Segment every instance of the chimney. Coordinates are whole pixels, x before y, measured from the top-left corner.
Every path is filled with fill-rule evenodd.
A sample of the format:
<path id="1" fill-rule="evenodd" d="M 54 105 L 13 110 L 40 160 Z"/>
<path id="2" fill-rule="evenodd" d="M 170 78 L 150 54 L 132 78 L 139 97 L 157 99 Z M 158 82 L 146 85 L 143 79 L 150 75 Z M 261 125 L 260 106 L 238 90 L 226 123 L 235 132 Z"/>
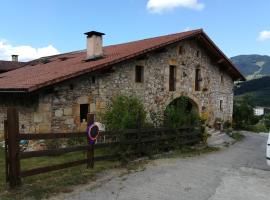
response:
<path id="1" fill-rule="evenodd" d="M 12 62 L 18 62 L 18 55 L 11 55 L 12 59 Z"/>
<path id="2" fill-rule="evenodd" d="M 94 31 L 90 31 L 92 32 L 88 32 L 84 34 L 87 35 L 87 53 L 86 60 L 94 60 L 103 57 L 103 40 L 102 36 L 106 34 L 103 33 Z"/>

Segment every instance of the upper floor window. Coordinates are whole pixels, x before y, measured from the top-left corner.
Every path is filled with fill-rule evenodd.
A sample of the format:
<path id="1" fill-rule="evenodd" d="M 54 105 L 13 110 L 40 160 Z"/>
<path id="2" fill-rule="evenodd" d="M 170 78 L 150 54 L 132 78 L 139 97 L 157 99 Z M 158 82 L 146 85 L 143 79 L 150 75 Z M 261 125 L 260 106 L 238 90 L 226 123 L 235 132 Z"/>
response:
<path id="1" fill-rule="evenodd" d="M 92 76 L 91 79 L 92 84 L 95 84 L 96 82 L 96 77 L 94 76 Z"/>
<path id="2" fill-rule="evenodd" d="M 220 106 L 219 104 L 220 110 L 221 111 L 223 111 L 223 100 L 220 100 Z"/>
<path id="3" fill-rule="evenodd" d="M 196 52 L 196 56 L 199 57 L 200 57 L 200 51 L 198 49 Z"/>
<path id="4" fill-rule="evenodd" d="M 176 66 L 172 65 L 170 65 L 169 74 L 169 91 L 175 91 L 176 87 Z"/>
<path id="5" fill-rule="evenodd" d="M 135 68 L 135 82 L 140 83 L 142 83 L 143 82 L 144 68 L 143 66 L 138 66 L 138 64 Z"/>
<path id="6" fill-rule="evenodd" d="M 222 74 L 220 77 L 220 81 L 223 86 L 224 83 L 224 76 Z"/>
<path id="7" fill-rule="evenodd" d="M 183 46 L 179 46 L 178 51 L 179 56 L 180 55 L 184 54 L 184 50 Z"/>
<path id="8" fill-rule="evenodd" d="M 200 89 L 201 75 L 201 69 L 200 68 L 196 68 L 195 73 L 195 91 L 200 91 L 201 87 Z"/>

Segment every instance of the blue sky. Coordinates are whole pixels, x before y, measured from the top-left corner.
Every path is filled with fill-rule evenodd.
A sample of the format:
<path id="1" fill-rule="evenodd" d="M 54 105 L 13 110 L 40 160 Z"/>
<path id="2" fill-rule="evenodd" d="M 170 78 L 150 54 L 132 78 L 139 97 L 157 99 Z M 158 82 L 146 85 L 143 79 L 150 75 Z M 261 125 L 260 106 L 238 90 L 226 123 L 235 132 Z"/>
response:
<path id="1" fill-rule="evenodd" d="M 9 54 L 15 53 L 22 54 L 21 59 L 27 60 L 46 55 L 84 49 L 85 47 L 85 37 L 82 33 L 92 30 L 96 30 L 106 33 L 104 40 L 105 45 L 113 44 L 183 31 L 189 29 L 203 28 L 205 31 L 224 52 L 230 57 L 241 54 L 262 54 L 270 55 L 270 0 L 261 0 L 257 1 L 251 0 L 113 0 L 101 0 L 97 1 L 85 0 L 29 0 L 25 1 L 19 0 L 1 0 L 0 25 L 0 59 L 9 59 Z"/>

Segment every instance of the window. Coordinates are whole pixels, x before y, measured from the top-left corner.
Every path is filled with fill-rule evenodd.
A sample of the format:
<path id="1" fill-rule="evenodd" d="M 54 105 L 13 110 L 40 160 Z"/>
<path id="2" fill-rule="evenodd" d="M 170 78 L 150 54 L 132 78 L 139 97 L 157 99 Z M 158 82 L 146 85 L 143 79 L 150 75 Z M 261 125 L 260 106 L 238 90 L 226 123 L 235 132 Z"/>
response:
<path id="1" fill-rule="evenodd" d="M 179 46 L 178 53 L 180 55 L 182 55 L 184 52 L 183 46 Z"/>
<path id="2" fill-rule="evenodd" d="M 84 120 L 87 121 L 87 115 L 89 112 L 89 104 L 80 104 L 80 122 L 83 122 Z"/>
<path id="3" fill-rule="evenodd" d="M 223 100 L 220 100 L 220 111 L 223 111 Z"/>
<path id="4" fill-rule="evenodd" d="M 143 71 L 144 67 L 142 66 L 136 66 L 135 71 L 135 82 L 138 83 L 142 83 L 143 81 L 143 73 L 144 69 Z"/>
<path id="5" fill-rule="evenodd" d="M 200 87 L 201 75 L 200 68 L 196 68 L 195 73 L 195 91 L 200 91 Z"/>
<path id="6" fill-rule="evenodd" d="M 92 76 L 91 79 L 92 84 L 95 84 L 96 80 L 96 77 L 94 76 Z"/>
<path id="7" fill-rule="evenodd" d="M 200 57 L 200 51 L 197 51 L 196 54 L 197 57 Z"/>
<path id="8" fill-rule="evenodd" d="M 220 81 L 223 86 L 224 82 L 224 78 L 223 75 L 221 75 L 220 80 Z"/>
<path id="9" fill-rule="evenodd" d="M 170 69 L 169 74 L 169 91 L 175 91 L 175 85 L 176 87 L 175 81 L 176 67 L 172 65 L 170 65 L 170 67 L 169 71 Z"/>

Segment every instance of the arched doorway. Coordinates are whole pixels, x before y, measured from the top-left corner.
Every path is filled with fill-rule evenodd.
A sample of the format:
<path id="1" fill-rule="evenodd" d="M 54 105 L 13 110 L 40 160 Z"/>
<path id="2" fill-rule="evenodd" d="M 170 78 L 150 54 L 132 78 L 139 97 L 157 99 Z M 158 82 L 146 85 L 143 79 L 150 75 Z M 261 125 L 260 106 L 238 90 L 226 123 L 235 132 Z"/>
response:
<path id="1" fill-rule="evenodd" d="M 199 122 L 199 112 L 198 105 L 193 100 L 188 97 L 184 96 L 181 96 L 181 97 L 174 99 L 166 108 L 164 112 L 164 125 L 167 126 L 173 127 L 192 126 Z"/>

